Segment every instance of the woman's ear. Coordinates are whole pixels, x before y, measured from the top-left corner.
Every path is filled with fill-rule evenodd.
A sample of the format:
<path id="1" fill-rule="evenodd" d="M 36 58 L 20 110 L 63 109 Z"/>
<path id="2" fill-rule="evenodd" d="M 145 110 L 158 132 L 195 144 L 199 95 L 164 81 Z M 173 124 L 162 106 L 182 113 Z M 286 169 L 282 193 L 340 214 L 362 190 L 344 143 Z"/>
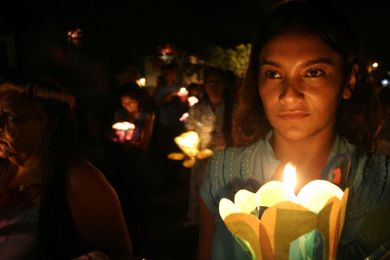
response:
<path id="1" fill-rule="evenodd" d="M 352 68 L 350 73 L 346 81 L 346 83 L 344 87 L 342 95 L 343 99 L 347 100 L 347 99 L 351 98 L 353 92 L 356 86 L 357 80 L 357 76 L 359 67 L 356 63 Z"/>

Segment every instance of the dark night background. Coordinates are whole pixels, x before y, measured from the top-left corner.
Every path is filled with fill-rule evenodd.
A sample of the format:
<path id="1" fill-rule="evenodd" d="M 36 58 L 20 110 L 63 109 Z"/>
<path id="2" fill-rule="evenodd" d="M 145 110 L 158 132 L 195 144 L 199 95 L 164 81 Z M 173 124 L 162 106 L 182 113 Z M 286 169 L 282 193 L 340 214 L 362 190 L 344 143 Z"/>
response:
<path id="1" fill-rule="evenodd" d="M 81 28 L 84 33 L 80 50 L 86 59 L 105 63 L 114 66 L 126 63 L 135 64 L 142 70 L 144 56 L 152 54 L 158 46 L 168 43 L 174 44 L 178 48 L 200 55 L 204 49 L 213 44 L 228 46 L 243 42 L 250 42 L 256 30 L 258 22 L 265 10 L 273 3 L 269 0 L 213 1 L 200 0 L 196 1 L 165 0 L 157 1 L 130 1 L 90 1 L 60 0 L 58 1 L 2 1 L 2 8 L 0 33 L 15 36 L 17 66 L 23 69 L 37 69 L 41 62 L 46 61 L 47 55 L 53 55 L 54 48 L 63 48 L 66 44 L 66 31 L 70 28 Z M 375 0 L 367 1 L 339 0 L 338 3 L 347 9 L 362 39 L 369 58 L 381 60 L 388 65 L 390 58 L 390 37 L 388 31 L 390 5 L 388 1 L 379 1 Z"/>

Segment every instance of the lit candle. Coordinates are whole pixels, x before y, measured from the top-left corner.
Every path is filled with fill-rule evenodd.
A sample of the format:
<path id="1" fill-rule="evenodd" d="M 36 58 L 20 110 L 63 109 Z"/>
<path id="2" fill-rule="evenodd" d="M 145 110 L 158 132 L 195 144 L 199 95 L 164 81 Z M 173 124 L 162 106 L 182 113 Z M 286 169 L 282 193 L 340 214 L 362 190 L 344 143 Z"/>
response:
<path id="1" fill-rule="evenodd" d="M 178 96 L 187 96 L 188 94 L 188 90 L 184 87 L 180 88 L 180 89 L 178 93 Z"/>
<path id="2" fill-rule="evenodd" d="M 120 141 L 122 142 L 126 140 L 128 141 L 131 140 L 133 133 L 134 128 L 135 130 L 135 125 L 131 123 L 126 121 L 121 121 L 123 122 L 117 122 L 111 126 L 115 131 L 116 129 L 116 134 L 119 140 Z"/>
<path id="3" fill-rule="evenodd" d="M 212 156 L 213 154 L 212 150 L 206 148 L 202 150 L 199 149 L 200 142 L 200 138 L 197 132 L 193 131 L 188 131 L 174 138 L 175 142 L 184 153 L 170 153 L 168 156 L 169 159 L 180 160 L 184 159 L 183 166 L 189 168 L 193 167 L 197 159 L 204 159 Z"/>
<path id="4" fill-rule="evenodd" d="M 198 154 L 199 150 L 199 145 L 200 141 L 199 136 L 195 131 L 188 131 L 179 136 L 175 137 L 174 141 L 176 142 L 179 147 L 184 153 L 190 157 L 194 157 Z"/>
<path id="5" fill-rule="evenodd" d="M 183 122 L 187 120 L 189 116 L 189 114 L 190 113 L 187 112 L 183 113 L 184 114 L 180 117 L 179 121 Z"/>
<path id="6" fill-rule="evenodd" d="M 326 260 L 335 259 L 337 252 L 337 248 L 344 222 L 346 206 L 349 192 L 348 188 L 343 192 L 339 187 L 330 182 L 323 180 L 316 180 L 306 183 L 296 196 L 294 190 L 296 182 L 296 168 L 288 163 L 283 170 L 283 181 L 271 180 L 265 184 L 255 193 L 245 190 L 239 190 L 236 194 L 233 202 L 225 198 L 221 199 L 219 205 L 219 213 L 226 226 L 234 235 L 243 240 L 242 246 L 251 253 L 253 259 L 312 259 L 315 254 L 321 251 Z"/>
<path id="7" fill-rule="evenodd" d="M 190 107 L 194 105 L 199 102 L 198 98 L 194 96 L 190 96 L 188 99 L 188 102 Z"/>

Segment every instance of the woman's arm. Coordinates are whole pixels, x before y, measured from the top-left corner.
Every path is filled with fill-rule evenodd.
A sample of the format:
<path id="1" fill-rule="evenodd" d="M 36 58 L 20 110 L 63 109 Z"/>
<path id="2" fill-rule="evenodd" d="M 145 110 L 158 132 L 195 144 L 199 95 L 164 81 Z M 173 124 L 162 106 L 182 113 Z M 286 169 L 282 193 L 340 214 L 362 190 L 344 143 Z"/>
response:
<path id="1" fill-rule="evenodd" d="M 132 251 L 132 247 L 130 239 L 123 215 L 120 203 L 116 193 L 112 187 L 107 181 L 101 172 L 89 163 L 84 163 L 71 168 L 70 179 L 68 190 L 68 199 L 73 220 L 77 230 L 82 240 L 88 247 L 102 252 L 107 255 L 112 259 L 131 259 Z"/>
<path id="2" fill-rule="evenodd" d="M 211 250 L 212 242 L 215 231 L 215 220 L 213 215 L 206 205 L 202 199 L 200 199 L 199 206 L 199 232 L 198 249 L 198 253 L 197 260 L 211 260 Z"/>

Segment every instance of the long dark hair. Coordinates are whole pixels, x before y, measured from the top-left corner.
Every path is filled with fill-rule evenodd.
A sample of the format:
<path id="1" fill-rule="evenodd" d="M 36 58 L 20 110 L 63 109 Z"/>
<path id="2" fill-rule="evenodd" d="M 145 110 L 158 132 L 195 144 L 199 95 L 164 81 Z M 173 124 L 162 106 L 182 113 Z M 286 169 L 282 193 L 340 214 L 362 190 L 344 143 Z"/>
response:
<path id="1" fill-rule="evenodd" d="M 364 150 L 377 150 L 379 132 L 382 122 L 380 117 L 379 108 L 374 89 L 368 80 L 366 68 L 361 58 L 359 40 L 350 22 L 342 11 L 331 3 L 324 1 L 289 1 L 276 6 L 264 19 L 252 48 L 250 60 L 244 82 L 239 91 L 239 104 L 236 108 L 233 122 L 234 144 L 238 146 L 252 143 L 263 137 L 271 128 L 265 113 L 258 91 L 259 78 L 258 80 L 260 54 L 265 44 L 274 37 L 290 30 L 298 29 L 319 37 L 322 41 L 339 54 L 344 62 L 344 75 L 347 76 L 351 72 L 354 65 L 358 65 L 357 84 L 350 100 L 343 100 L 340 105 L 335 126 L 336 132 L 347 138 L 352 143 Z"/>
<path id="2" fill-rule="evenodd" d="M 67 196 L 67 189 L 69 182 L 69 169 L 73 163 L 77 160 L 77 142 L 74 116 L 72 108 L 75 102 L 74 97 L 66 93 L 60 86 L 48 81 L 8 81 L 0 84 L 0 94 L 11 92 L 25 96 L 31 99 L 35 104 L 41 108 L 47 119 L 47 126 L 45 135 L 41 147 L 41 154 L 43 159 L 43 163 L 42 184 L 43 182 L 42 198 L 40 204 L 38 229 L 41 246 L 41 257 L 44 259 L 69 259 L 79 254 L 78 249 L 81 243 L 75 230 L 68 203 Z"/>

